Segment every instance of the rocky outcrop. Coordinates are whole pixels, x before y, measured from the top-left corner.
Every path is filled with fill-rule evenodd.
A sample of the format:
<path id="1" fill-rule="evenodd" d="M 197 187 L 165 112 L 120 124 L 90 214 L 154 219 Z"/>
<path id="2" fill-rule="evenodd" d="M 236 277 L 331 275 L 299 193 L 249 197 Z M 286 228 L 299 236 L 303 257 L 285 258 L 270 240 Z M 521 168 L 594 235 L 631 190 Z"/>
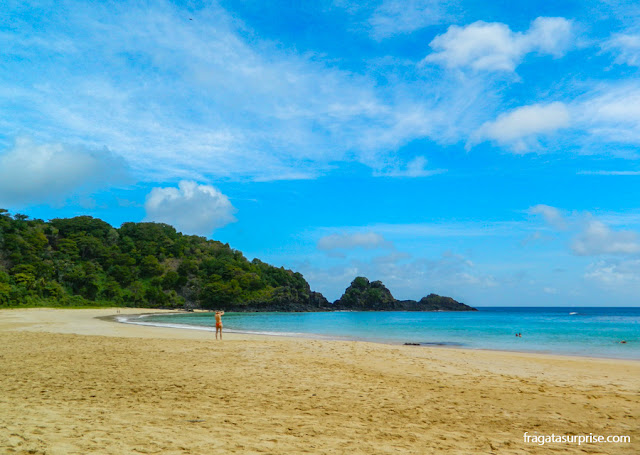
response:
<path id="1" fill-rule="evenodd" d="M 224 305 L 224 311 L 251 312 L 307 312 L 330 311 L 478 311 L 473 308 L 457 301 L 450 297 L 445 297 L 434 294 L 430 294 L 418 301 L 410 300 L 396 300 L 391 293 L 381 281 L 370 282 L 366 277 L 356 277 L 345 291 L 341 298 L 331 304 L 321 293 L 311 291 L 307 286 L 300 292 L 290 289 L 284 289 L 274 295 L 268 300 L 257 300 L 246 302 L 240 305 Z"/>
<path id="2" fill-rule="evenodd" d="M 400 310 L 411 311 L 478 311 L 476 309 L 449 297 L 442 296 L 432 293 L 418 301 L 409 300 L 397 301 L 398 306 Z"/>
<path id="3" fill-rule="evenodd" d="M 333 309 L 338 310 L 369 311 L 370 310 L 386 310 L 393 307 L 395 300 L 390 292 L 381 281 L 370 282 L 366 277 L 356 277 L 345 291 L 341 298 L 333 303 Z"/>
<path id="4" fill-rule="evenodd" d="M 340 299 L 336 300 L 332 306 L 332 310 L 371 311 L 477 311 L 476 309 L 457 301 L 450 297 L 445 297 L 434 294 L 430 294 L 419 301 L 409 300 L 396 300 L 380 280 L 371 282 L 365 277 L 357 277 L 352 282 Z"/>

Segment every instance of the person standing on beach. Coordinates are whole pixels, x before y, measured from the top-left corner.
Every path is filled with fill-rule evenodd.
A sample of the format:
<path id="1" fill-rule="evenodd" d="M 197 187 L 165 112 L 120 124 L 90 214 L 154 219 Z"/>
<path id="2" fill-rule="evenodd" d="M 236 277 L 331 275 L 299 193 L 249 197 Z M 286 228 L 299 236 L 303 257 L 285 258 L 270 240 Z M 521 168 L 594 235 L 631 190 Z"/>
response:
<path id="1" fill-rule="evenodd" d="M 222 341 L 222 329 L 223 325 L 221 320 L 221 316 L 224 315 L 224 311 L 216 310 L 215 315 L 216 341 L 218 338 L 218 333 L 220 333 L 220 338 Z"/>

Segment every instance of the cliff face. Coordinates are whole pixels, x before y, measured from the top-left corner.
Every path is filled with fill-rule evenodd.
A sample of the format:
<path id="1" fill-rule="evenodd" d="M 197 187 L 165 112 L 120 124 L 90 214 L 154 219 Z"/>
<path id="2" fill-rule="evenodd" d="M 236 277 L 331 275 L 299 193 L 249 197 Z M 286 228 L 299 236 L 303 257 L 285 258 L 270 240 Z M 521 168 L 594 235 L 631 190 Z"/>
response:
<path id="1" fill-rule="evenodd" d="M 245 303 L 241 305 L 230 305 L 228 304 L 224 306 L 225 311 L 248 312 L 311 312 L 330 311 L 333 309 L 331 303 L 319 292 L 310 291 L 294 298 L 285 294 L 279 295 L 268 300 L 256 300 Z"/>
<path id="2" fill-rule="evenodd" d="M 331 307 L 335 310 L 372 311 L 478 311 L 475 309 L 462 303 L 458 302 L 450 297 L 445 297 L 434 294 L 430 294 L 419 301 L 407 300 L 396 300 L 382 282 L 378 281 L 370 282 L 366 277 L 357 277 L 346 290 L 342 297 L 336 301 Z"/>

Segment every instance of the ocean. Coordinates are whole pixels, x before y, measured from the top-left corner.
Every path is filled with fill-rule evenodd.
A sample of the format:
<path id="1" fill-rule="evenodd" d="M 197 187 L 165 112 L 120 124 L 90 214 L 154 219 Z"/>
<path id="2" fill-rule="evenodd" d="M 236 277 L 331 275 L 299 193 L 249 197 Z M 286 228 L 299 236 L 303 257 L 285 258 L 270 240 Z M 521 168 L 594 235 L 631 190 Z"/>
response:
<path id="1" fill-rule="evenodd" d="M 509 307 L 483 307 L 477 312 L 332 312 L 310 313 L 226 313 L 223 317 L 224 331 L 347 340 L 359 340 L 397 344 L 412 343 L 428 346 L 449 346 L 473 349 L 487 349 L 640 360 L 640 308 L 573 307 L 537 308 Z M 181 327 L 187 329 L 213 330 L 214 322 L 213 313 L 181 313 L 135 317 L 119 316 L 122 322 L 150 325 Z"/>

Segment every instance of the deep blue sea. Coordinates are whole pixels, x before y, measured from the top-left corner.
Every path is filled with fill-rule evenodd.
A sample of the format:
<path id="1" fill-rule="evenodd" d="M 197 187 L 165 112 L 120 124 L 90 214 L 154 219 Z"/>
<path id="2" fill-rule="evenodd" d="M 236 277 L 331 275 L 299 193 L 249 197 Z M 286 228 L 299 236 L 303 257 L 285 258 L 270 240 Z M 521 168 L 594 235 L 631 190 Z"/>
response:
<path id="1" fill-rule="evenodd" d="M 434 346 L 454 346 L 473 349 L 506 350 L 615 358 L 640 359 L 640 308 L 559 308 L 483 307 L 477 312 L 334 312 L 312 313 L 226 313 L 223 317 L 224 331 L 303 336 L 348 340 L 361 340 L 390 343 L 417 343 Z M 214 322 L 213 313 L 186 313 L 165 315 L 148 315 L 138 319 L 130 319 L 129 322 L 146 324 L 179 326 L 184 328 L 213 330 Z"/>

